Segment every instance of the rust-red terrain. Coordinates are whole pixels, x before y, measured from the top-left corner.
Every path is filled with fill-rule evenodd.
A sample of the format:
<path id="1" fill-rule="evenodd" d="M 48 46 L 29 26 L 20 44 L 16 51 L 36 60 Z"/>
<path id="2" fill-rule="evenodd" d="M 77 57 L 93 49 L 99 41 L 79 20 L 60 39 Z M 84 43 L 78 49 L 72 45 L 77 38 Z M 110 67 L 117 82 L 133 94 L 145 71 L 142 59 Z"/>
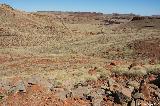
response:
<path id="1" fill-rule="evenodd" d="M 49 11 L 27 12 L 17 10 L 6 4 L 1 4 L 0 7 L 0 106 L 159 106 L 160 104 L 160 17 L 156 16 L 139 16 L 132 14 L 107 14 L 92 12 L 65 12 Z"/>

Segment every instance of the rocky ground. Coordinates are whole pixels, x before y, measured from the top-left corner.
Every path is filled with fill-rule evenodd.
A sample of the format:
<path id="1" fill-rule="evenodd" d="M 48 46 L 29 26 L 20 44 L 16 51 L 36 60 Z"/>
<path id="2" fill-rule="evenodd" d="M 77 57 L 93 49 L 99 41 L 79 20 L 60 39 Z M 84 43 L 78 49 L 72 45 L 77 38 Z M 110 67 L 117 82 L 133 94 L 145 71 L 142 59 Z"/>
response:
<path id="1" fill-rule="evenodd" d="M 133 14 L 108 14 L 84 12 L 64 12 L 42 11 L 31 13 L 17 10 L 5 4 L 1 4 L 0 7 L 0 106 L 79 106 L 156 106 L 160 106 L 160 26 L 160 17 L 149 17 L 137 16 Z"/>
<path id="2" fill-rule="evenodd" d="M 24 106 L 33 105 L 37 106 L 37 105 L 41 106 L 45 105 L 54 106 L 52 105 L 61 106 L 72 106 L 70 105 L 77 106 L 110 106 L 114 105 L 119 106 L 123 105 L 128 106 L 140 106 L 151 105 L 158 106 L 160 103 L 160 90 L 159 79 L 160 79 L 159 75 L 155 75 L 151 74 L 147 76 L 143 77 L 120 76 L 121 75 L 112 74 L 114 75 L 112 75 L 105 79 L 101 78 L 96 81 L 87 81 L 84 83 L 77 83 L 73 88 L 69 89 L 67 88 L 69 87 L 61 86 L 57 86 L 57 85 L 54 80 L 48 79 L 43 78 L 42 76 L 34 75 L 28 78 L 15 77 L 1 80 L 0 82 L 0 86 L 1 88 L 0 93 L 1 105 L 16 106 Z"/>

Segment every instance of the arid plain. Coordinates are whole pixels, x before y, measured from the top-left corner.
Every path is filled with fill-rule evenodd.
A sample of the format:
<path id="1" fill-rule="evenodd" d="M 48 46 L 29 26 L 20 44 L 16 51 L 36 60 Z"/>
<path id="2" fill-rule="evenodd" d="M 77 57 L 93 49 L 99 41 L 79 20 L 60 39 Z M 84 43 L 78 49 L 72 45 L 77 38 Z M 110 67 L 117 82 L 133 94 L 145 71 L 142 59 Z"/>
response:
<path id="1" fill-rule="evenodd" d="M 122 106 L 142 106 L 149 105 L 160 106 L 160 25 L 160 17 L 156 16 L 145 17 L 132 14 L 105 14 L 93 12 L 66 12 L 50 11 L 26 12 L 14 9 L 8 5 L 2 3 L 0 6 L 0 106 Z"/>

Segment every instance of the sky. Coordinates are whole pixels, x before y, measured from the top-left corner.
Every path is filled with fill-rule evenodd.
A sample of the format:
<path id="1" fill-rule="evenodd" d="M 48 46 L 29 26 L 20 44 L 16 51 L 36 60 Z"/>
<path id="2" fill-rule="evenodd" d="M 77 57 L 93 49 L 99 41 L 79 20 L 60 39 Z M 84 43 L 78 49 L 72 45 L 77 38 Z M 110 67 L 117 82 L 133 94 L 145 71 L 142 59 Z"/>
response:
<path id="1" fill-rule="evenodd" d="M 160 0 L 0 0 L 0 3 L 4 3 L 8 4 L 17 9 L 18 9 L 30 12 L 35 11 L 69 11 L 80 12 L 78 11 L 85 12 L 100 12 L 108 14 L 113 13 L 132 13 L 140 15 L 160 15 Z"/>

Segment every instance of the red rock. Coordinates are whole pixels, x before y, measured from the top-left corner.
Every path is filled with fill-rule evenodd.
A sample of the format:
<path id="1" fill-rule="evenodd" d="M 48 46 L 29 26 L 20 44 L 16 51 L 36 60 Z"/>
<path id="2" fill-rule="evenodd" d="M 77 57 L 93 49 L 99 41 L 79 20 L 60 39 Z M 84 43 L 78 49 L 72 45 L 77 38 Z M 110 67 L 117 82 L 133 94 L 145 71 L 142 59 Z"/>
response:
<path id="1" fill-rule="evenodd" d="M 132 94 L 131 90 L 128 88 L 122 88 L 122 93 L 129 98 L 131 98 L 131 94 Z"/>
<path id="2" fill-rule="evenodd" d="M 91 75 L 95 75 L 97 73 L 96 69 L 98 68 L 96 67 L 93 69 L 91 69 L 87 72 Z"/>
<path id="3" fill-rule="evenodd" d="M 146 82 L 146 81 L 142 82 L 141 81 L 140 91 L 144 96 L 146 100 L 149 100 L 150 99 L 150 95 L 149 86 Z"/>
<path id="4" fill-rule="evenodd" d="M 156 78 L 152 73 L 148 78 L 149 81 L 153 81 L 157 79 Z"/>
<path id="5" fill-rule="evenodd" d="M 116 60 L 115 60 L 113 61 L 108 65 L 113 66 L 122 65 L 126 63 L 124 61 Z"/>
<path id="6" fill-rule="evenodd" d="M 7 91 L 1 88 L 0 89 L 0 94 L 2 94 L 6 92 Z"/>
<path id="7" fill-rule="evenodd" d="M 147 106 L 148 105 L 147 102 L 141 100 L 140 103 L 141 101 L 141 106 Z"/>
<path id="8" fill-rule="evenodd" d="M 105 104 L 108 106 L 113 106 L 113 102 L 109 100 L 108 101 L 107 100 Z"/>

